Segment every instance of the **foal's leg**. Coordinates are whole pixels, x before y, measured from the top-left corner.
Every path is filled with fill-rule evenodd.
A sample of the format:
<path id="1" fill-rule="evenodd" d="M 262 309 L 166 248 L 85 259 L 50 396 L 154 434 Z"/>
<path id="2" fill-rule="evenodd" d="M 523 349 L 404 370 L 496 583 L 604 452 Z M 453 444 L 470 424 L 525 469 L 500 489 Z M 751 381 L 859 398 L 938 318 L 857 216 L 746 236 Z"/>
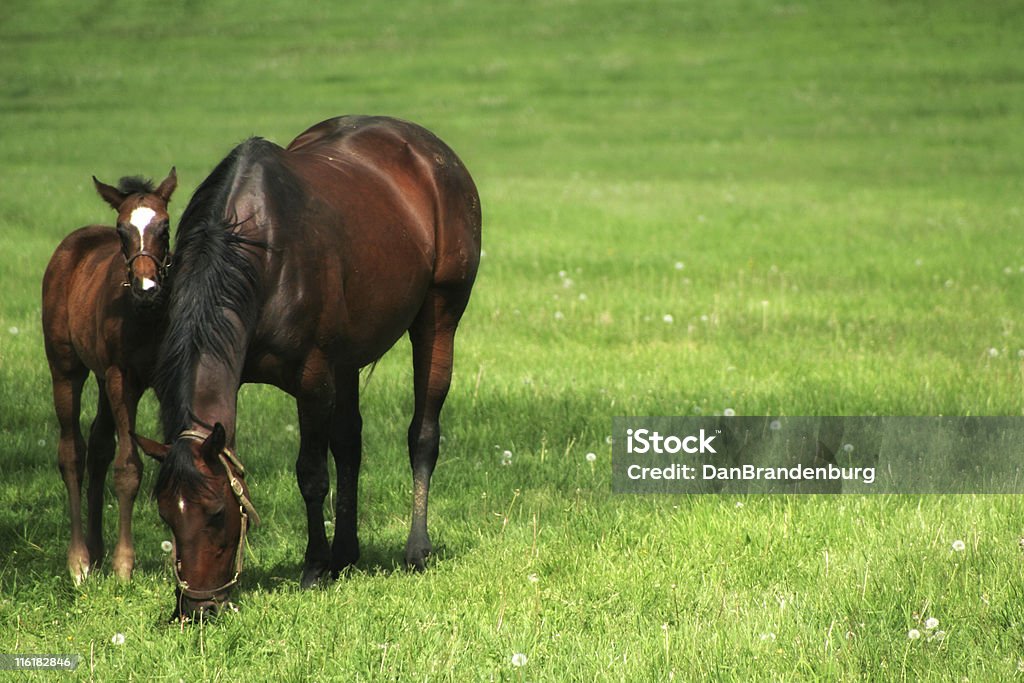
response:
<path id="1" fill-rule="evenodd" d="M 297 402 L 300 427 L 300 448 L 296 466 L 298 485 L 306 506 L 308 529 L 308 541 L 304 559 L 301 586 L 307 588 L 316 584 L 328 569 L 330 560 L 330 551 L 324 526 L 323 505 L 329 488 L 328 469 L 326 460 L 334 398 L 333 378 L 328 375 L 322 363 L 307 363 L 303 376 L 303 390 Z"/>
<path id="2" fill-rule="evenodd" d="M 106 390 L 106 382 L 97 375 L 98 393 L 96 414 L 89 432 L 87 466 L 89 480 L 87 494 L 88 506 L 87 529 L 87 543 L 91 566 L 95 568 L 100 566 L 104 557 L 103 518 L 105 480 L 109 465 L 113 458 L 114 446 L 114 422 Z"/>
<path id="3" fill-rule="evenodd" d="M 330 437 L 330 447 L 335 460 L 337 480 L 337 496 L 335 510 L 336 524 L 331 556 L 330 568 L 333 573 L 356 563 L 359 557 L 359 546 L 357 530 L 357 505 L 358 481 L 362 450 L 361 445 L 362 418 L 359 409 L 359 371 L 346 369 L 336 374 L 337 397 Z"/>
<path id="4" fill-rule="evenodd" d="M 88 372 L 83 366 L 66 373 L 52 367 L 52 386 L 55 410 L 60 428 L 60 436 L 58 450 L 58 465 L 68 493 L 71 537 L 67 555 L 67 567 L 76 586 L 85 579 L 89 571 L 89 553 L 84 539 L 81 509 L 81 485 L 84 472 L 86 449 L 79 422 L 81 406 L 81 394 Z"/>
<path id="5" fill-rule="evenodd" d="M 130 579 L 135 559 L 132 529 L 133 508 L 140 485 L 142 472 L 142 463 L 130 434 L 134 427 L 138 403 L 141 393 L 131 378 L 120 371 L 113 370 L 108 373 L 107 392 L 118 436 L 116 457 L 114 461 L 114 487 L 119 509 L 118 537 L 113 556 L 113 568 L 116 575 L 123 580 Z"/>
<path id="6" fill-rule="evenodd" d="M 430 291 L 409 332 L 413 353 L 415 406 L 414 414 L 408 433 L 408 443 L 413 479 L 413 493 L 411 529 L 405 549 L 405 562 L 409 567 L 419 570 L 424 568 L 426 558 L 433 550 L 427 529 L 427 511 L 430 478 L 437 462 L 440 436 L 439 415 L 449 389 L 452 371 L 454 337 L 457 325 L 468 300 L 468 290 L 438 288 Z"/>

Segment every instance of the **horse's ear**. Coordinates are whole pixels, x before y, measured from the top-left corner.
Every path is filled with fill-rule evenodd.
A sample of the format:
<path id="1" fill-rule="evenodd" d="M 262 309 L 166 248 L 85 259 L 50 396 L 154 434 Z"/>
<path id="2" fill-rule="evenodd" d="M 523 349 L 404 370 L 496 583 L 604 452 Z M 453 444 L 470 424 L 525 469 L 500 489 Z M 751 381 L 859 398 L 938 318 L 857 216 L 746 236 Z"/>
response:
<path id="1" fill-rule="evenodd" d="M 120 209 L 121 205 L 128 196 L 112 186 L 103 183 L 93 176 L 93 182 L 98 193 L 115 211 Z"/>
<path id="2" fill-rule="evenodd" d="M 201 448 L 201 454 L 213 470 L 218 462 L 219 456 L 226 446 L 226 432 L 221 423 L 217 422 L 214 426 L 212 431 L 203 444 Z"/>
<path id="3" fill-rule="evenodd" d="M 162 462 L 171 449 L 170 445 L 157 442 L 142 436 L 133 432 L 130 432 L 132 439 L 136 444 L 140 448 L 148 455 L 158 461 Z"/>
<path id="4" fill-rule="evenodd" d="M 161 198 L 165 203 L 169 202 L 173 193 L 176 188 L 177 184 L 176 168 L 172 167 L 169 174 L 166 179 L 164 179 L 154 193 Z"/>

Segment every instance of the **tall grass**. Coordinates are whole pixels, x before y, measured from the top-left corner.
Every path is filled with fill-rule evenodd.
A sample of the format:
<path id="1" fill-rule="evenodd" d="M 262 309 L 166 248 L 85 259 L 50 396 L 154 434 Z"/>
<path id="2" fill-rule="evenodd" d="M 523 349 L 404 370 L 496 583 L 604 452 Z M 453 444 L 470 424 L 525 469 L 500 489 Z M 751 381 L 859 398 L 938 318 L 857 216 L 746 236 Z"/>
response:
<path id="1" fill-rule="evenodd" d="M 0 652 L 81 654 L 77 678 L 100 680 L 579 680 L 1008 679 L 1024 668 L 1020 506 L 1014 497 L 633 497 L 610 495 L 610 417 L 627 414 L 929 415 L 1022 414 L 1024 245 L 1021 16 L 1012 3 L 623 3 L 610 0 L 305 6 L 293 3 L 77 3 L 12 1 L 0 11 L 0 463 Z M 361 112 L 400 115 L 430 127 L 459 152 L 482 189 L 486 251 L 476 291 L 457 339 L 456 378 L 443 418 L 445 439 L 431 497 L 431 530 L 440 552 L 422 576 L 399 569 L 411 495 L 404 435 L 412 404 L 408 344 L 400 343 L 364 387 L 365 453 L 360 507 L 363 559 L 353 572 L 319 591 L 297 589 L 306 522 L 292 472 L 298 439 L 293 403 L 274 388 L 244 388 L 238 442 L 265 525 L 254 533 L 235 615 L 202 626 L 168 627 L 172 591 L 163 524 L 144 494 L 136 509 L 137 573 L 128 585 L 102 571 L 76 590 L 65 573 L 66 502 L 55 465 L 56 435 L 39 323 L 39 286 L 46 261 L 61 236 L 81 224 L 110 221 L 89 180 L 140 172 L 159 177 L 176 164 L 182 183 L 175 221 L 188 194 L 236 142 L 253 133 L 284 143 L 322 117 Z M 158 435 L 152 398 L 144 403 L 139 430 Z"/>

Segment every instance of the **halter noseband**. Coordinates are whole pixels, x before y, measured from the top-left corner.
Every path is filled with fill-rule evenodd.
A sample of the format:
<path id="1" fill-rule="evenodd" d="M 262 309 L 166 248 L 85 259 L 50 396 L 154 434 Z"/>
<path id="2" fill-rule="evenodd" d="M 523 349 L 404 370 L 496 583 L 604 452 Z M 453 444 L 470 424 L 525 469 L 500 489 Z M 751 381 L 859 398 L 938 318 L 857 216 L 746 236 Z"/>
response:
<path id="1" fill-rule="evenodd" d="M 157 265 L 158 278 L 165 279 L 172 264 L 172 256 L 169 250 L 162 261 L 154 254 L 144 249 L 143 249 L 126 260 L 126 276 L 125 280 L 122 284 L 123 287 L 130 287 L 130 282 L 132 274 L 132 264 L 141 257 L 147 257 Z"/>
<path id="2" fill-rule="evenodd" d="M 244 491 L 241 480 L 245 475 L 244 467 L 231 449 L 225 447 L 218 454 L 218 458 L 225 470 L 232 491 L 239 505 L 241 520 L 240 534 L 235 556 L 235 571 L 233 577 L 225 584 L 217 588 L 206 590 L 196 590 L 191 588 L 186 580 L 181 577 L 179 569 L 179 562 L 175 542 L 172 547 L 173 552 L 172 557 L 175 578 L 181 595 L 189 599 L 197 601 L 215 599 L 218 594 L 228 591 L 237 584 L 243 567 L 244 548 L 250 516 L 254 527 L 260 525 L 260 519 L 253 504 Z M 185 430 L 179 434 L 177 438 L 187 438 L 204 443 L 210 434 L 192 430 Z"/>

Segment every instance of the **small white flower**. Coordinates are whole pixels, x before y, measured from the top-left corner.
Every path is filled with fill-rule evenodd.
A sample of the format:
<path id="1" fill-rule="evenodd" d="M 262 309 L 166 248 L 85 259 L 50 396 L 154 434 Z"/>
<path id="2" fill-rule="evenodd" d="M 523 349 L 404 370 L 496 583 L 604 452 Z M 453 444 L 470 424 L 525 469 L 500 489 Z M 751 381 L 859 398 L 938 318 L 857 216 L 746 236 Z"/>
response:
<path id="1" fill-rule="evenodd" d="M 952 550 L 959 552 L 963 552 L 966 548 L 964 541 L 957 539 L 952 544 Z"/>
<path id="2" fill-rule="evenodd" d="M 767 633 L 760 633 L 760 641 L 776 641 L 776 634 L 773 632 L 769 632 Z"/>
<path id="3" fill-rule="evenodd" d="M 723 412 L 723 416 L 730 417 L 735 416 L 735 410 L 731 408 L 726 408 Z"/>
<path id="4" fill-rule="evenodd" d="M 737 509 L 742 508 L 744 507 L 744 503 L 742 501 L 738 501 L 734 504 Z"/>
<path id="5" fill-rule="evenodd" d="M 537 573 L 532 573 L 527 576 L 529 583 L 538 583 L 539 581 L 539 577 Z"/>
<path id="6" fill-rule="evenodd" d="M 163 552 L 168 553 L 172 552 L 173 546 L 172 542 L 168 540 L 164 540 L 161 544 L 161 548 Z"/>
<path id="7" fill-rule="evenodd" d="M 909 629 L 907 636 L 909 640 L 915 640 L 920 639 L 921 635 L 920 631 L 916 629 Z"/>
<path id="8" fill-rule="evenodd" d="M 675 270 L 679 271 L 684 270 L 685 266 L 685 265 L 682 261 L 677 261 L 674 266 Z"/>
<path id="9" fill-rule="evenodd" d="M 999 356 L 999 350 L 993 347 L 988 350 L 988 356 L 994 358 Z"/>
<path id="10" fill-rule="evenodd" d="M 662 319 L 664 323 L 668 324 L 672 324 L 674 321 L 674 317 L 670 314 L 665 314 Z"/>
<path id="11" fill-rule="evenodd" d="M 592 463 L 596 461 L 597 457 L 596 453 L 592 452 L 588 452 L 585 457 L 586 461 Z"/>
<path id="12" fill-rule="evenodd" d="M 8 329 L 8 331 L 11 335 L 15 335 L 19 334 L 19 328 L 15 326 L 13 326 Z"/>
<path id="13" fill-rule="evenodd" d="M 525 666 L 528 660 L 526 654 L 522 653 L 516 653 L 512 655 L 511 662 L 514 667 L 520 667 Z"/>
<path id="14" fill-rule="evenodd" d="M 929 630 L 933 630 L 937 628 L 940 622 L 937 618 L 933 617 L 929 617 L 924 624 L 925 628 Z"/>
<path id="15" fill-rule="evenodd" d="M 117 645 L 124 645 L 125 641 L 125 635 L 122 633 L 115 633 L 111 639 L 111 643 Z"/>
<path id="16" fill-rule="evenodd" d="M 780 430 L 782 426 L 780 421 L 778 420 L 774 420 L 770 423 L 769 427 L 772 431 L 776 431 Z"/>

